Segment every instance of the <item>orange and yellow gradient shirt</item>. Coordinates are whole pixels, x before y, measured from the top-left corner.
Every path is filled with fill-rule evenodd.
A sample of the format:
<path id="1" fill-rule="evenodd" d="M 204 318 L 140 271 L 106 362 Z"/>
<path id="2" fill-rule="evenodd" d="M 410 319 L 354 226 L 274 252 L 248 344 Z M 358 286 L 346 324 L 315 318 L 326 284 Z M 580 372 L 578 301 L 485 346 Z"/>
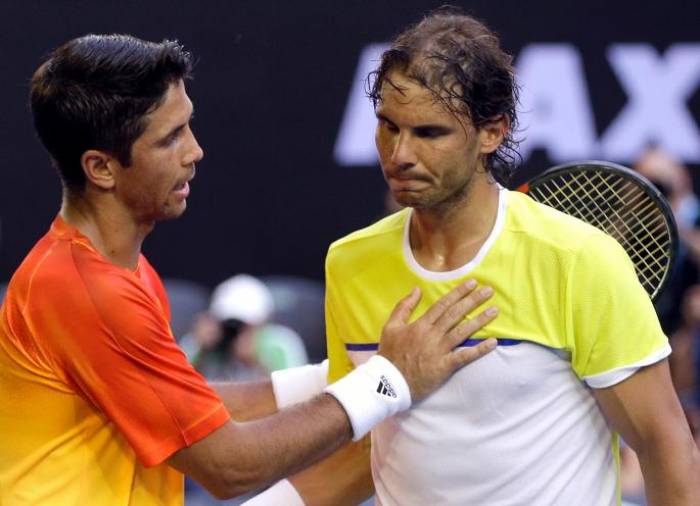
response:
<path id="1" fill-rule="evenodd" d="M 158 275 L 142 255 L 135 272 L 110 264 L 94 249 L 86 237 L 57 217 L 48 233 L 32 249 L 11 280 L 0 316 L 0 506 L 55 505 L 179 505 L 183 503 L 183 476 L 163 462 L 173 453 L 198 441 L 230 419 L 220 399 L 193 368 L 175 342 L 169 327 L 169 308 L 165 291 Z"/>

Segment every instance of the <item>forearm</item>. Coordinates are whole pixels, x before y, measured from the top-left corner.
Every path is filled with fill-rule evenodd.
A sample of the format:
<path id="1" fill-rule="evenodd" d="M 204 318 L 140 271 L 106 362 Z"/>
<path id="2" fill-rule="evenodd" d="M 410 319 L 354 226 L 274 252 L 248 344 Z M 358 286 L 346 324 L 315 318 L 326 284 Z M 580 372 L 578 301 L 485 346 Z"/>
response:
<path id="1" fill-rule="evenodd" d="M 238 421 L 248 421 L 271 415 L 279 410 L 297 403 L 308 400 L 322 392 L 326 384 L 326 378 L 328 374 L 328 359 L 321 363 L 297 367 L 273 372 L 269 380 L 240 383 L 215 383 L 211 385 L 223 401 L 232 418 Z"/>
<path id="2" fill-rule="evenodd" d="M 223 401 L 226 408 L 234 420 L 239 421 L 246 421 L 258 419 L 275 413 L 277 409 L 275 398 L 270 380 L 260 380 L 262 381 L 231 383 L 215 383 L 211 384 L 212 387 Z"/>
<path id="3" fill-rule="evenodd" d="M 221 498 L 230 498 L 269 484 L 291 474 L 328 455 L 352 438 L 352 429 L 345 411 L 333 396 L 322 394 L 309 401 L 256 421 L 239 423 L 229 422 L 202 440 L 177 452 L 167 460 L 169 464 L 202 484 L 215 496 Z"/>
<path id="4" fill-rule="evenodd" d="M 676 506 L 686 506 L 696 505 L 700 496 L 700 453 L 689 434 L 677 437 L 675 441 L 664 440 L 657 443 L 647 445 L 637 451 L 644 478 L 647 501 L 648 506 L 659 506 L 672 504 Z"/>
<path id="5" fill-rule="evenodd" d="M 322 394 L 312 400 L 284 410 L 276 415 L 252 422 L 239 424 L 237 441 L 231 441 L 231 450 L 237 457 L 229 460 L 228 470 L 233 480 L 238 482 L 234 496 L 273 482 L 292 474 L 330 454 L 352 438 L 352 432 L 347 416 L 336 400 L 329 395 Z"/>

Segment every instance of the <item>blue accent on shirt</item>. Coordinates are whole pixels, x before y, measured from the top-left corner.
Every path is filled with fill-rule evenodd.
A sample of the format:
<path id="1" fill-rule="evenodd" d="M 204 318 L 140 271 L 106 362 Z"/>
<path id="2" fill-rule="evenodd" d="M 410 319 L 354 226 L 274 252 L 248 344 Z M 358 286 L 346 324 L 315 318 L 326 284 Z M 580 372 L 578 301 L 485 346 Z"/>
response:
<path id="1" fill-rule="evenodd" d="M 361 343 L 363 344 L 346 343 L 346 349 L 349 351 L 376 351 L 378 348 L 378 343 Z"/>
<path id="2" fill-rule="evenodd" d="M 378 343 L 346 343 L 345 346 L 347 351 L 376 351 L 378 348 Z M 524 341 L 520 340 L 507 338 L 497 338 L 498 344 L 500 346 L 511 346 L 519 344 Z M 484 339 L 467 339 L 457 347 L 471 347 L 483 342 Z"/>
<path id="3" fill-rule="evenodd" d="M 523 342 L 522 340 L 513 339 L 507 338 L 497 338 L 498 346 L 511 346 L 519 344 Z M 461 343 L 458 347 L 471 347 L 479 344 L 485 340 L 483 339 L 467 339 Z"/>

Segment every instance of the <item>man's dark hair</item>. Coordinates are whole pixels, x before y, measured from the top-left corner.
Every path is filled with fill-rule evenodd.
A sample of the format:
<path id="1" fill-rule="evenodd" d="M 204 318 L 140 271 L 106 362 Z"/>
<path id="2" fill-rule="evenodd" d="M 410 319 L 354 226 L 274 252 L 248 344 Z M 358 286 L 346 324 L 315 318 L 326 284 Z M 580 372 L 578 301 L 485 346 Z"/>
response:
<path id="1" fill-rule="evenodd" d="M 66 187 L 81 191 L 86 181 L 80 159 L 85 150 L 96 149 L 104 151 L 116 157 L 123 166 L 131 165 L 131 149 L 134 142 L 148 126 L 145 116 L 160 105 L 170 84 L 191 77 L 192 58 L 177 41 L 149 42 L 127 35 L 87 35 L 72 40 L 55 49 L 33 75 L 30 88 L 30 105 L 37 134 L 51 156 Z"/>
<path id="2" fill-rule="evenodd" d="M 444 7 L 430 14 L 419 23 L 408 28 L 396 38 L 391 47 L 383 53 L 379 67 L 368 76 L 369 96 L 376 108 L 381 99 L 382 86 L 386 83 L 400 90 L 390 79 L 391 71 L 398 71 L 426 88 L 453 113 L 465 115 L 478 130 L 492 121 L 506 118 L 509 128 L 500 147 L 486 157 L 485 168 L 501 183 L 505 184 L 511 176 L 520 157 L 516 150 L 518 142 L 514 137 L 517 127 L 518 88 L 515 79 L 511 56 L 501 49 L 497 35 L 479 21 L 452 7 Z"/>

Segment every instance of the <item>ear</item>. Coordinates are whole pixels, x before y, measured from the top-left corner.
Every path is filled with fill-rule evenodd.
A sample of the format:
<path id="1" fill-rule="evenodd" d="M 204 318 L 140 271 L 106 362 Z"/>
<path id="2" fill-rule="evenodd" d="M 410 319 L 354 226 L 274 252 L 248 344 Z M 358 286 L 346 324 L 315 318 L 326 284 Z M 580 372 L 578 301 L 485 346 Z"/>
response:
<path id="1" fill-rule="evenodd" d="M 105 190 L 109 190 L 113 188 L 115 184 L 115 171 L 119 162 L 112 156 L 100 150 L 86 150 L 81 157 L 81 165 L 86 177 L 87 181 L 101 189 Z"/>
<path id="2" fill-rule="evenodd" d="M 501 145 L 510 125 L 506 115 L 501 115 L 501 116 L 493 119 L 481 127 L 478 134 L 481 154 L 490 154 L 497 150 L 500 145 Z"/>

